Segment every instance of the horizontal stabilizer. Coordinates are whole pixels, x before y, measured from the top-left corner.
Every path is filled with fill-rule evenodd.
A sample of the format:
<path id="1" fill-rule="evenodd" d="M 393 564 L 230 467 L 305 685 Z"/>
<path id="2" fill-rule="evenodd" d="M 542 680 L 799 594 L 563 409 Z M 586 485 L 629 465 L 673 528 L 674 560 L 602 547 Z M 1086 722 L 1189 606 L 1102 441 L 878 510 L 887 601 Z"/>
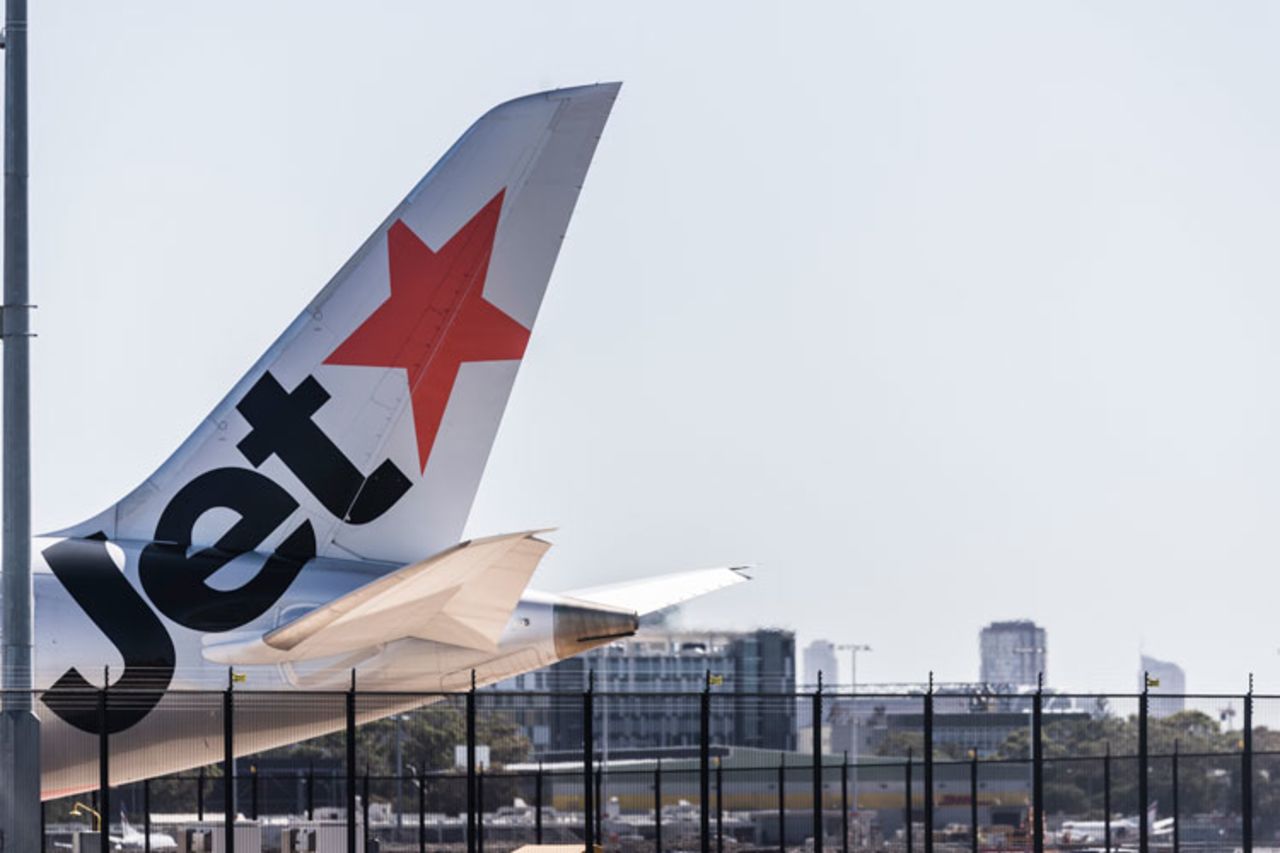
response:
<path id="1" fill-rule="evenodd" d="M 642 615 L 658 612 L 711 592 L 750 580 L 745 567 L 733 567 L 696 570 L 662 575 L 631 581 L 571 591 L 563 594 L 573 599 L 627 609 Z"/>
<path id="2" fill-rule="evenodd" d="M 473 540 L 377 579 L 266 634 L 247 638 L 241 635 L 205 645 L 204 658 L 218 663 L 247 665 L 299 661 L 337 655 L 406 638 L 417 638 L 486 651 L 496 651 L 502 634 L 529 581 L 550 544 L 536 537 L 539 530 Z"/>

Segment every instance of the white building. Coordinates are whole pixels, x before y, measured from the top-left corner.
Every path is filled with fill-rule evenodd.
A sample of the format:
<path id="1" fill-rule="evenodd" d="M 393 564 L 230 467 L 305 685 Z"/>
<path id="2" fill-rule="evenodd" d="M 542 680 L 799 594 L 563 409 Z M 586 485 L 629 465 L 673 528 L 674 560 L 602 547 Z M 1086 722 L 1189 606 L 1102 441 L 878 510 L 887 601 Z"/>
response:
<path id="1" fill-rule="evenodd" d="M 1029 620 L 992 622 L 980 631 L 981 682 L 993 686 L 1035 686 L 1041 674 L 1047 679 L 1047 638 L 1045 630 Z"/>
<path id="2" fill-rule="evenodd" d="M 812 642 L 806 646 L 803 652 L 803 685 L 807 688 L 816 686 L 820 672 L 825 685 L 832 685 L 838 683 L 838 668 L 835 645 L 829 641 L 820 639 Z"/>
<path id="3" fill-rule="evenodd" d="M 1173 663 L 1142 655 L 1140 660 L 1141 666 L 1138 678 L 1140 690 L 1146 688 L 1153 698 L 1149 699 L 1149 713 L 1151 717 L 1166 717 L 1185 710 L 1185 701 L 1186 685 L 1185 674 L 1181 667 Z M 1149 677 L 1151 682 L 1143 680 Z"/>

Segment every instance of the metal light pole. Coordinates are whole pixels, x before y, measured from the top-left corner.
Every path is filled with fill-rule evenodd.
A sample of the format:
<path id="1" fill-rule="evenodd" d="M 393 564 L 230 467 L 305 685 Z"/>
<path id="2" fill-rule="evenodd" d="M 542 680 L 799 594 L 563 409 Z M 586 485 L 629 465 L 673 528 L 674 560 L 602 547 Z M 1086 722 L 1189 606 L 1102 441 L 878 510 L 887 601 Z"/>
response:
<path id="1" fill-rule="evenodd" d="M 33 712 L 33 592 L 30 561 L 29 301 L 28 295 L 27 142 L 27 0 L 7 0 L 5 26 L 3 309 L 0 318 L 0 334 L 3 338 L 3 453 L 0 561 L 3 590 L 3 668 L 0 683 L 4 690 L 0 723 L 0 790 L 0 850 L 41 850 L 39 782 L 39 724 Z"/>
<path id="2" fill-rule="evenodd" d="M 873 648 L 867 644 L 840 644 L 837 649 L 849 651 L 851 664 L 850 681 L 851 685 L 850 698 L 853 721 L 853 751 L 852 800 L 854 814 L 858 813 L 858 780 L 859 732 L 859 721 L 857 705 L 857 656 L 859 652 L 871 652 Z"/>

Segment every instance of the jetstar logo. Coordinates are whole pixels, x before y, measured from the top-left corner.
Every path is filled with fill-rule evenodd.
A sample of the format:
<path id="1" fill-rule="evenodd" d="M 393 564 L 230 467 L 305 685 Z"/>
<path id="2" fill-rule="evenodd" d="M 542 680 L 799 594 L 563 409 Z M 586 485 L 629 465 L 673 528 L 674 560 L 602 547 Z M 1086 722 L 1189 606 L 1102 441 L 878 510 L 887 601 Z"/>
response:
<path id="1" fill-rule="evenodd" d="M 407 379 L 420 466 L 413 479 L 387 458 L 365 475 L 313 419 L 331 396 L 312 374 L 288 390 L 267 370 L 235 406 L 251 429 L 236 447 L 251 468 L 222 467 L 202 472 L 176 491 L 160 514 L 152 540 L 140 553 L 137 573 L 150 604 L 168 619 L 194 631 L 221 632 L 242 627 L 269 611 L 316 553 L 316 533 L 309 519 L 296 524 L 244 585 L 226 591 L 209 586 L 208 580 L 231 561 L 257 550 L 301 505 L 285 488 L 258 469 L 274 455 L 330 514 L 346 524 L 365 525 L 382 517 L 401 500 L 428 464 L 461 364 L 473 361 L 518 360 L 523 356 L 530 331 L 485 299 L 483 293 L 503 198 L 501 191 L 435 252 L 398 220 L 387 233 L 391 295 L 326 358 L 325 364 L 404 369 Z M 126 664 L 116 686 L 131 691 L 125 708 L 108 707 L 106 730 L 113 734 L 135 725 L 155 707 L 172 681 L 176 660 L 174 643 L 162 621 L 116 566 L 102 534 L 84 539 L 63 541 L 45 550 L 44 557 L 64 587 L 117 648 Z M 102 730 L 102 716 L 84 696 L 95 689 L 74 667 L 63 674 L 44 696 L 44 703 L 74 727 L 96 734 Z M 239 519 L 211 546 L 192 550 L 196 521 L 218 507 L 234 511 Z"/>

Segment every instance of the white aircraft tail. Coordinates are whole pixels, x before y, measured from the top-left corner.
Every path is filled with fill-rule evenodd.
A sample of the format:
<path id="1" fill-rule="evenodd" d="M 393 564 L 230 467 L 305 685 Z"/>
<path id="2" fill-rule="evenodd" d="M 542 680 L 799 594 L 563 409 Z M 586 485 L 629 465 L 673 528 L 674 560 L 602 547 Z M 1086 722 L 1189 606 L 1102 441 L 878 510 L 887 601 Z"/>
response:
<path id="1" fill-rule="evenodd" d="M 194 544 L 222 554 L 273 549 L 283 557 L 352 557 L 403 565 L 458 543 L 574 206 L 620 84 L 603 84 L 540 93 L 499 105 L 475 123 L 419 183 L 175 453 L 139 487 L 106 512 L 54 535 L 156 541 L 184 550 Z"/>

